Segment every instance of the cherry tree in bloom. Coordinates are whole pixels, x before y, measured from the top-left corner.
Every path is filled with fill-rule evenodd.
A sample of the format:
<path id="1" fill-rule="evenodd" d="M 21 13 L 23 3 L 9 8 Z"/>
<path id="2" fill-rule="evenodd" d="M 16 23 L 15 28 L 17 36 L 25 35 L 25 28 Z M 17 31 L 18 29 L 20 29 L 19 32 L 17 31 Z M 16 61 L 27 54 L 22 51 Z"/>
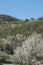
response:
<path id="1" fill-rule="evenodd" d="M 17 62 L 21 62 L 21 59 L 24 64 L 28 59 L 27 56 L 24 52 L 24 49 L 21 47 L 17 47 L 15 53 L 15 57 Z"/>
<path id="2" fill-rule="evenodd" d="M 29 63 L 29 58 L 31 58 L 31 60 L 33 62 L 35 61 L 36 62 L 38 56 L 38 58 L 43 57 L 43 39 L 42 36 L 40 34 L 35 33 L 31 34 L 31 36 L 28 37 L 22 44 L 22 47 L 21 48 L 18 47 L 18 48 L 16 48 L 16 53 L 15 53 L 16 56 L 14 56 L 19 59 L 20 58 L 21 59 L 22 58 L 23 61 L 24 61 L 24 58 L 25 58 L 25 60 L 28 60 Z M 23 57 L 24 55 L 25 57 Z M 22 54 L 22 55 L 21 54 Z M 21 57 L 21 58 L 20 57 Z"/>
<path id="3" fill-rule="evenodd" d="M 43 40 L 40 34 L 37 34 L 35 33 L 30 36 L 24 41 L 22 46 L 25 51 L 26 48 L 27 53 L 28 53 L 32 52 L 36 54 L 36 53 L 39 54 L 43 54 Z"/>

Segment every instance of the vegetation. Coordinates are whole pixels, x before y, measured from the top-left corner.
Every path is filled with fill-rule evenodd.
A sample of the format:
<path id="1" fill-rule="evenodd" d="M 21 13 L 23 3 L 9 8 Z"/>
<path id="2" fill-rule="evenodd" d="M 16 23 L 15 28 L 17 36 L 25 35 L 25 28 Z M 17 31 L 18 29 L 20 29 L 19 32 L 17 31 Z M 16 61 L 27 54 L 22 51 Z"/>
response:
<path id="1" fill-rule="evenodd" d="M 22 65 L 22 63 L 25 65 L 25 64 L 32 65 L 30 64 L 35 64 L 37 59 L 39 62 L 39 60 L 43 60 L 43 50 L 42 52 L 43 48 L 43 17 L 37 18 L 38 19 L 30 18 L 32 19 L 21 20 L 11 16 L 5 15 L 1 15 L 0 13 L 0 61 L 4 59 L 6 63 L 7 62 L 9 61 L 10 63 L 10 61 L 14 63 L 15 62 L 16 63 L 20 63 Z"/>
<path id="2" fill-rule="evenodd" d="M 0 65 L 3 65 L 1 62 Z"/>
<path id="3" fill-rule="evenodd" d="M 41 63 L 40 61 L 42 61 L 43 57 L 43 40 L 41 35 L 39 34 L 33 33 L 35 34 L 31 34 L 31 36 L 30 36 L 22 43 L 22 47 L 17 47 L 16 50 L 15 54 L 16 60 L 17 62 L 21 62 L 22 59 L 22 63 L 25 63 L 31 65 L 33 64 L 34 65 L 34 61 L 36 65 L 37 62 L 37 64 Z M 39 62 L 39 63 L 38 63 L 38 62 Z"/>

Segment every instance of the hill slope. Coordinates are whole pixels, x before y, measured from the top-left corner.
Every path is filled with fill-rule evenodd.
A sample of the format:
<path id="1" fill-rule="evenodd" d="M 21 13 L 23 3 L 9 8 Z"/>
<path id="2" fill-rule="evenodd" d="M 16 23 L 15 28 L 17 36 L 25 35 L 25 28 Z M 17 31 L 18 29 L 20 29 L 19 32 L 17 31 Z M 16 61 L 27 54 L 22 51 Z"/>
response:
<path id="1" fill-rule="evenodd" d="M 16 47 L 18 45 L 19 46 L 20 45 L 21 47 L 22 41 L 24 41 L 28 35 L 30 35 L 31 33 L 33 33 L 33 32 L 41 33 L 43 37 L 43 17 L 41 17 L 37 19 L 31 18 L 31 20 L 27 19 L 25 21 L 24 20 L 21 20 L 11 16 L 8 16 L 8 15 L 0 15 L 0 41 L 2 43 L 1 39 L 3 39 L 3 38 L 6 39 L 6 40 L 10 38 L 11 41 L 10 43 L 12 44 L 13 43 L 14 47 Z M 19 39 L 21 39 L 21 40 L 17 40 L 17 37 L 19 37 Z M 11 38 L 14 38 L 14 39 L 11 39 Z M 14 37 L 13 37 L 14 36 Z M 16 38 L 16 39 L 15 38 Z M 20 43 L 19 43 L 20 42 Z"/>
<path id="2" fill-rule="evenodd" d="M 28 36 L 35 32 L 38 33 L 42 34 L 43 37 L 43 17 L 41 17 L 37 19 L 32 18 L 30 19 L 26 19 L 25 21 L 23 20 L 18 19 L 14 17 L 8 15 L 4 15 L 0 14 L 0 53 L 1 51 L 0 55 L 0 59 L 2 56 L 2 60 L 1 58 L 0 61 L 2 61 L 2 63 L 8 56 L 8 58 L 7 62 L 13 60 L 12 59 L 11 57 L 11 60 L 9 58 L 11 55 L 8 54 L 13 54 L 16 48 L 20 46 L 21 47 L 22 46 L 22 42 L 24 42 L 27 38 Z M 4 58 L 4 59 L 3 61 L 3 56 Z M 7 57 L 6 54 L 8 55 Z M 2 53 L 3 53 L 3 54 L 2 55 Z M 4 55 L 4 53 L 5 53 L 5 54 Z M 6 62 L 6 61 L 5 60 L 5 62 Z M 6 56 L 6 58 L 5 57 Z"/>

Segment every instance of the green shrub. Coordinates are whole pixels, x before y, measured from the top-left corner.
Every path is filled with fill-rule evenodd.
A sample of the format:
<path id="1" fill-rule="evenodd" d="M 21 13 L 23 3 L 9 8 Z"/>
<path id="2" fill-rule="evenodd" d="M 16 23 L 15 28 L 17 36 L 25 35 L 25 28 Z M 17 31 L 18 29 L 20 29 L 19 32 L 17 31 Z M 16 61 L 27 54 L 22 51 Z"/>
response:
<path id="1" fill-rule="evenodd" d="M 1 62 L 0 65 L 3 65 Z"/>

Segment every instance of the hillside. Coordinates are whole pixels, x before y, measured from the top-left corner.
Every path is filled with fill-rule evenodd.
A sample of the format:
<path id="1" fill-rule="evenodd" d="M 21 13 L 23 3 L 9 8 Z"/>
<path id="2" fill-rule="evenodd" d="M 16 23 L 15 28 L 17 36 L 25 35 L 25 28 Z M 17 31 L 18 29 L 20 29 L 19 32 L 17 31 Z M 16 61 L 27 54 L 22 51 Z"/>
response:
<path id="1" fill-rule="evenodd" d="M 28 36 L 35 32 L 39 34 L 39 32 L 42 36 L 43 38 L 43 17 L 37 18 L 38 19 L 30 18 L 32 19 L 21 20 L 11 16 L 7 15 L 1 15 L 0 13 L 0 51 L 2 51 L 3 53 L 3 51 L 7 53 L 8 54 L 13 54 L 15 52 L 13 52 L 19 45 L 21 47 L 22 46 L 22 42 L 24 42 L 27 38 Z"/>
<path id="2" fill-rule="evenodd" d="M 18 19 L 14 17 L 7 15 L 0 15 L 0 38 L 2 38 L 3 40 L 3 38 L 7 39 L 8 36 L 15 36 L 16 38 L 17 34 L 19 36 L 20 34 L 23 38 L 25 36 L 26 37 L 32 33 L 34 32 L 41 33 L 43 37 L 43 17 L 41 17 L 37 19 L 31 18 L 31 20 L 27 19 L 25 21 L 23 20 Z M 16 42 L 17 42 L 17 41 L 16 40 Z"/>
<path id="3" fill-rule="evenodd" d="M 43 17 L 38 18 L 37 20 L 33 18 L 30 19 L 32 20 L 26 19 L 25 21 L 23 20 L 17 19 L 17 18 L 6 15 L 0 15 L 0 38 L 6 38 L 7 35 L 15 35 L 19 33 L 24 35 L 28 35 L 27 36 L 33 32 L 41 33 L 43 36 Z M 25 33 L 24 34 L 24 32 L 25 32 Z"/>
<path id="4" fill-rule="evenodd" d="M 16 18 L 16 17 L 11 16 L 2 14 L 0 14 L 0 23 L 10 22 L 11 24 L 11 22 L 15 23 L 15 21 L 18 22 L 16 21 L 21 21 L 21 20 Z"/>

